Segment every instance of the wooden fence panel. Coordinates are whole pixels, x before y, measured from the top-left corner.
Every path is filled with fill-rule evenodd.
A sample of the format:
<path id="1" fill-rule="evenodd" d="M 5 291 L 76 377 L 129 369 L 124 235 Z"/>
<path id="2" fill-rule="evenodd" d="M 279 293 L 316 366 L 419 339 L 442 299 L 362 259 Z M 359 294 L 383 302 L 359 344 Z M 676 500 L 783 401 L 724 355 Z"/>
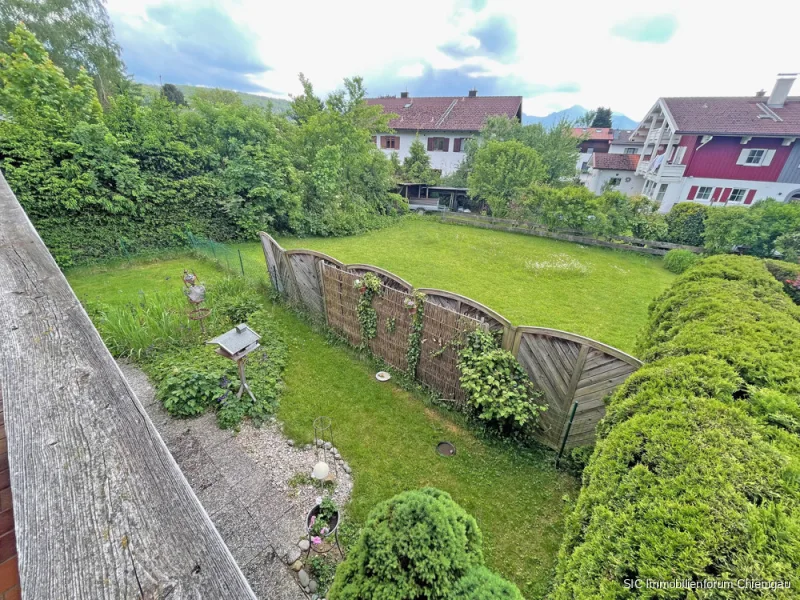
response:
<path id="1" fill-rule="evenodd" d="M 260 231 L 259 235 L 261 239 L 262 247 L 264 254 L 271 283 L 274 289 L 279 293 L 284 293 L 284 285 L 282 277 L 279 275 L 278 262 L 279 258 L 284 252 L 283 248 L 268 234 Z"/>
<path id="2" fill-rule="evenodd" d="M 578 402 L 575 415 L 566 444 L 567 448 L 594 443 L 594 429 L 605 412 L 604 399 L 632 373 L 641 365 L 640 361 L 614 348 L 578 335 L 551 329 L 531 327 L 518 327 L 514 345 L 515 355 L 537 387 L 542 390 L 548 409 L 543 413 L 536 436 L 539 441 L 552 448 L 558 448 L 567 433 L 569 416 L 573 403 Z"/>
<path id="3" fill-rule="evenodd" d="M 509 320 L 493 310 L 470 298 L 448 291 L 431 288 L 421 288 L 417 290 L 425 294 L 427 302 L 442 307 L 471 318 L 484 324 L 488 330 L 495 332 L 502 332 L 502 347 L 510 349 L 513 342 L 514 329 Z"/>
<path id="4" fill-rule="evenodd" d="M 418 380 L 440 394 L 443 399 L 452 402 L 460 409 L 466 408 L 466 396 L 460 385 L 460 372 L 457 365 L 458 359 L 458 344 L 464 340 L 466 334 L 478 328 L 488 329 L 488 325 L 471 317 L 425 300 L 421 352 L 416 374 Z"/>
<path id="5" fill-rule="evenodd" d="M 360 276 L 368 273 L 372 273 L 376 275 L 386 287 L 407 293 L 413 292 L 413 286 L 398 276 L 390 272 L 375 266 L 364 264 L 350 264 L 343 267 L 350 271 Z"/>
<path id="6" fill-rule="evenodd" d="M 357 275 L 328 264 L 323 264 L 321 268 L 325 310 L 328 326 L 354 346 L 361 346 L 362 338 L 357 310 L 359 292 L 354 287 L 354 282 L 358 277 Z"/>
<path id="7" fill-rule="evenodd" d="M 408 310 L 403 303 L 412 295 L 389 287 L 384 286 L 380 294 L 373 299 L 373 306 L 377 314 L 377 330 L 376 337 L 369 341 L 370 350 L 391 366 L 406 372 L 408 368 L 407 356 L 409 336 L 412 324 L 412 318 Z"/>
<path id="8" fill-rule="evenodd" d="M 337 260 L 324 254 L 308 250 L 289 250 L 284 253 L 293 274 L 297 292 L 298 300 L 308 310 L 312 317 L 319 318 L 325 318 L 324 298 L 320 276 L 319 263 L 326 263 L 342 266 Z"/>

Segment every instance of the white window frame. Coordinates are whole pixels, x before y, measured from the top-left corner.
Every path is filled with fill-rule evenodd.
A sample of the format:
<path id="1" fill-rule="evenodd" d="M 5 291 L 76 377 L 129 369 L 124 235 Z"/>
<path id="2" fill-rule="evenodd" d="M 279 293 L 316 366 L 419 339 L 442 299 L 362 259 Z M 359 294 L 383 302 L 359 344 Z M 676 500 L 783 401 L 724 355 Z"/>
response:
<path id="1" fill-rule="evenodd" d="M 673 155 L 673 160 L 672 158 L 671 164 L 678 165 L 682 164 L 683 159 L 686 151 L 686 146 L 677 146 Z"/>
<path id="2" fill-rule="evenodd" d="M 747 196 L 749 190 L 744 188 L 733 188 L 727 201 L 729 203 L 743 203 Z M 739 199 L 734 199 L 734 197 L 737 193 L 741 193 Z"/>
<path id="3" fill-rule="evenodd" d="M 637 148 L 633 147 L 625 147 L 623 153 L 623 154 L 628 155 L 635 155 L 639 152 L 637 152 Z"/>
<path id="4" fill-rule="evenodd" d="M 736 165 L 751 167 L 769 166 L 771 163 L 776 151 L 774 149 L 756 148 L 749 148 L 741 151 Z"/>
<path id="5" fill-rule="evenodd" d="M 659 202 L 663 201 L 663 199 L 670 184 L 662 183 L 659 188 L 655 198 L 656 201 Z"/>
<path id="6" fill-rule="evenodd" d="M 695 196 L 695 200 L 710 200 L 713 193 L 713 186 L 699 186 Z M 707 194 L 703 195 L 704 190 L 707 190 Z"/>

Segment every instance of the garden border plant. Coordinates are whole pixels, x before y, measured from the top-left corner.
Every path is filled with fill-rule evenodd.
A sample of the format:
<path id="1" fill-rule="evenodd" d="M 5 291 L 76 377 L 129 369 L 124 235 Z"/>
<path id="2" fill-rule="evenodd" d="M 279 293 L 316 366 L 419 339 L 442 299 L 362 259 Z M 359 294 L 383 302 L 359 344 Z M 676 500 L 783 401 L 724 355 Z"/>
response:
<path id="1" fill-rule="evenodd" d="M 372 304 L 374 298 L 380 295 L 382 284 L 381 280 L 374 274 L 368 272 L 361 277 L 354 280 L 353 284 L 359 293 L 359 297 L 357 305 L 357 311 L 362 337 L 362 346 L 367 347 L 369 340 L 374 339 L 377 335 L 378 320 L 376 311 Z"/>
<path id="2" fill-rule="evenodd" d="M 625 580 L 761 580 L 796 583 L 796 568 L 800 561 L 800 340 L 800 312 L 759 259 L 726 255 L 705 259 L 684 274 L 650 306 L 650 324 L 639 345 L 648 363 L 621 386 L 610 400 L 605 418 L 598 429 L 599 441 L 583 475 L 584 487 L 568 519 L 557 570 L 554 600 L 628 596 L 635 592 L 625 586 Z M 737 598 L 742 591 L 718 589 L 719 598 Z"/>

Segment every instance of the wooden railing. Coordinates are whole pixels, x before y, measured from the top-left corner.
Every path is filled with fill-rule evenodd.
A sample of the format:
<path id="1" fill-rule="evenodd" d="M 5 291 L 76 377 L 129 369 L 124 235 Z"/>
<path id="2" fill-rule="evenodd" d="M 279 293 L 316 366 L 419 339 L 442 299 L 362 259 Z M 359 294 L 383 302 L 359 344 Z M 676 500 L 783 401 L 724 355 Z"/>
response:
<path id="1" fill-rule="evenodd" d="M 243 575 L 164 444 L 56 264 L 5 181 L 0 174 L 0 390 L 4 406 L 21 587 L 24 598 L 39 599 L 56 598 L 107 599 L 112 598 L 255 598 Z"/>
<path id="2" fill-rule="evenodd" d="M 697 253 L 702 253 L 704 249 L 699 247 L 652 240 L 647 240 L 621 235 L 612 235 L 601 239 L 571 230 L 564 230 L 552 231 L 542 225 L 520 220 L 498 218 L 467 213 L 448 212 L 441 213 L 441 222 L 473 226 L 476 227 L 544 237 L 590 245 L 662 256 L 672 249 L 685 249 Z"/>

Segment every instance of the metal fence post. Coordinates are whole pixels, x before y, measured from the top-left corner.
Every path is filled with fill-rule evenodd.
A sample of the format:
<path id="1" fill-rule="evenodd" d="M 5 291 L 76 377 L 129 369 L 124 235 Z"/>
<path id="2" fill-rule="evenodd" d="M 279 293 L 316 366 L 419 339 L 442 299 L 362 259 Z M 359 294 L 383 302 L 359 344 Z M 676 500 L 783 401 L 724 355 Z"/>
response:
<path id="1" fill-rule="evenodd" d="M 555 464 L 558 468 L 560 459 L 562 456 L 573 422 L 578 403 L 579 402 L 575 401 L 572 406 L 570 414 L 569 420 L 566 431 L 562 440 Z"/>
<path id="2" fill-rule="evenodd" d="M 240 265 L 242 276 L 243 277 L 245 276 L 245 272 L 243 264 L 242 254 L 240 249 L 237 249 Z"/>

